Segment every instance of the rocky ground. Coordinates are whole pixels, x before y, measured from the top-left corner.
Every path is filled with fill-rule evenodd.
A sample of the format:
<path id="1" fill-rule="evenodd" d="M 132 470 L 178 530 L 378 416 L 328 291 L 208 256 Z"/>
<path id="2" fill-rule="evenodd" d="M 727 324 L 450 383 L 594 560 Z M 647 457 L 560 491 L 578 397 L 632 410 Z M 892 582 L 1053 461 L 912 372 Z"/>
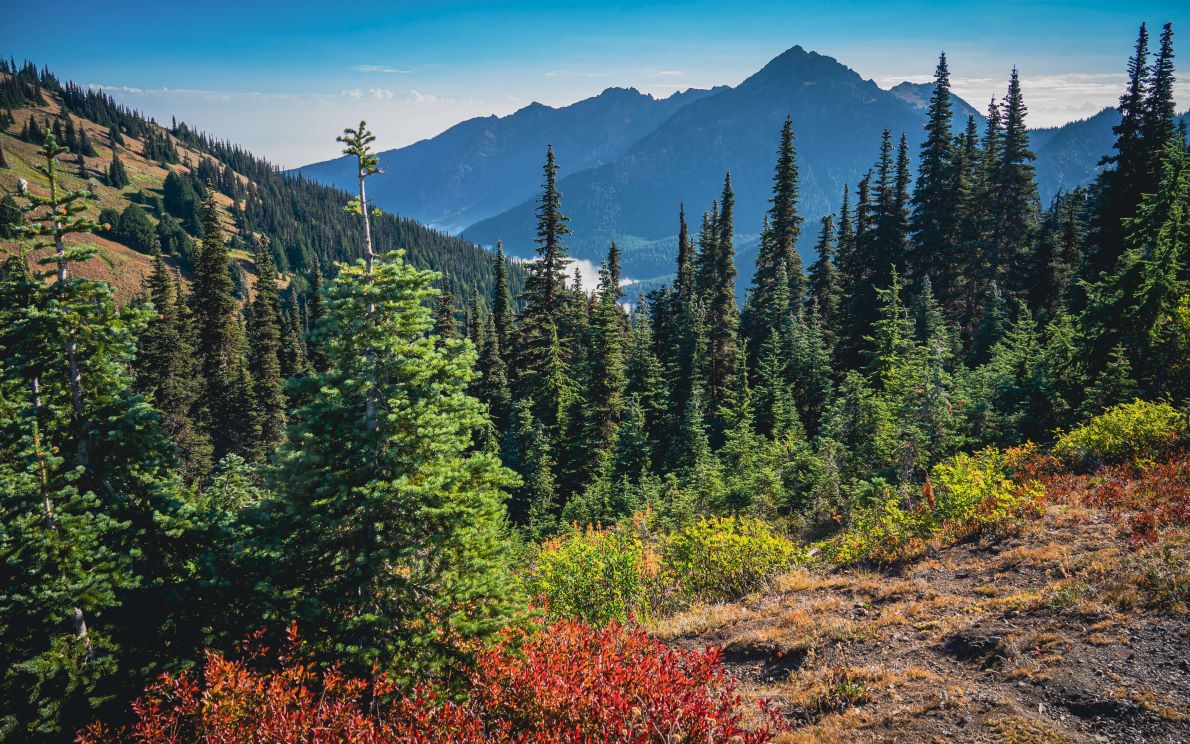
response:
<path id="1" fill-rule="evenodd" d="M 780 742 L 1190 742 L 1190 620 L 1182 603 L 1190 591 L 1189 543 L 1182 528 L 1164 531 L 1158 540 L 1139 540 L 1113 515 L 1072 503 L 1049 506 L 1043 516 L 1013 533 L 934 550 L 902 567 L 869 569 L 803 570 L 780 577 L 767 592 L 734 604 L 701 606 L 655 624 L 654 633 L 679 646 L 719 645 L 746 698 L 767 698 L 782 707 L 793 728 Z"/>

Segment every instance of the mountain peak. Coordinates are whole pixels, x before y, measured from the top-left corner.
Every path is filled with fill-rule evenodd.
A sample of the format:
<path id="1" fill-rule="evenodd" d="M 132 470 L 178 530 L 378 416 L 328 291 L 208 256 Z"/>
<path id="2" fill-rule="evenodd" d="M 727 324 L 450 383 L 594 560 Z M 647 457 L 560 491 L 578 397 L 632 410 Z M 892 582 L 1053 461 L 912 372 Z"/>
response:
<path id="1" fill-rule="evenodd" d="M 834 58 L 804 49 L 801 45 L 795 45 L 769 61 L 763 68 L 743 82 L 740 87 L 756 84 L 777 82 L 786 83 L 846 83 L 855 84 L 863 82 L 862 78 L 853 70 Z"/>

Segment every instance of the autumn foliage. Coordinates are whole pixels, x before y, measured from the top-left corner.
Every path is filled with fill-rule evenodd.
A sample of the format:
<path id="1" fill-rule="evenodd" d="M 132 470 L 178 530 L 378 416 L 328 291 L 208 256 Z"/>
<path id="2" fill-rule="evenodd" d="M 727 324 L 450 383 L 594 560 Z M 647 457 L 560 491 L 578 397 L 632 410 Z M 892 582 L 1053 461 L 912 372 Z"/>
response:
<path id="1" fill-rule="evenodd" d="M 383 675 L 374 680 L 351 679 L 333 669 L 321 671 L 299 659 L 296 629 L 291 632 L 292 647 L 278 656 L 269 670 L 267 650 L 234 660 L 209 652 L 201 675 L 163 675 L 133 706 L 136 722 L 119 731 L 95 723 L 78 736 L 80 744 L 132 742 L 139 744 L 271 744 L 328 742 L 426 744 L 490 744 L 497 742 L 543 744 L 688 742 L 758 744 L 770 741 L 780 727 L 776 714 L 762 708 L 759 718 L 768 722 L 757 729 L 744 728 L 742 704 L 716 650 L 690 651 L 669 648 L 639 630 L 613 623 L 599 629 L 579 622 L 562 622 L 534 635 L 491 646 L 480 654 L 471 679 L 471 695 L 464 703 L 441 698 L 425 685 L 399 696 Z"/>

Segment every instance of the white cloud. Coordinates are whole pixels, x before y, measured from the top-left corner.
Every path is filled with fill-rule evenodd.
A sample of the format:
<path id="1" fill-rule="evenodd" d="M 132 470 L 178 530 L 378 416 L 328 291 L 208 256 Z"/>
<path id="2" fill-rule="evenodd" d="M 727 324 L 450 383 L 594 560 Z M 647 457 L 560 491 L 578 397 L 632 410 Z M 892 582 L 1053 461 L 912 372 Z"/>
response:
<path id="1" fill-rule="evenodd" d="M 367 73 L 400 74 L 407 74 L 412 71 L 394 67 L 379 65 L 366 65 L 359 65 L 354 68 L 357 71 Z"/>
<path id="2" fill-rule="evenodd" d="M 353 89 L 349 90 L 342 90 L 341 95 L 354 99 L 362 98 L 363 92 L 359 89 Z"/>
<path id="3" fill-rule="evenodd" d="M 370 96 L 375 99 L 380 100 L 391 100 L 394 96 L 393 90 L 374 88 L 370 90 Z"/>
<path id="4" fill-rule="evenodd" d="M 1116 106 L 1126 83 L 1126 75 L 1122 73 L 1085 73 L 1075 72 L 1032 76 L 1023 70 L 1020 75 L 1022 91 L 1028 111 L 1028 122 L 1031 127 L 1043 127 L 1056 126 L 1093 115 L 1106 107 Z M 987 77 L 952 77 L 952 91 L 983 113 L 992 97 L 1000 100 L 1007 90 L 1007 73 L 1003 78 Z M 918 83 L 933 81 L 932 75 L 885 75 L 877 78 L 877 82 L 886 89 L 903 81 Z M 1176 84 L 1175 89 L 1177 100 L 1183 101 L 1190 97 L 1190 84 Z"/>
<path id="5" fill-rule="evenodd" d="M 680 70 L 667 69 L 665 70 L 653 70 L 650 74 L 655 77 L 662 77 L 679 76 L 684 73 Z"/>

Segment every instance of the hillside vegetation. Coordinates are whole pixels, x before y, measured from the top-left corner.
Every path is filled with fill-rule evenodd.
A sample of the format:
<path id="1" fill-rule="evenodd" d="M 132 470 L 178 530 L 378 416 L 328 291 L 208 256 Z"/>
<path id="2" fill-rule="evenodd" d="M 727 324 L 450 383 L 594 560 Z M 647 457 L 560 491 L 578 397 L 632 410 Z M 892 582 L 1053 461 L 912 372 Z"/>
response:
<path id="1" fill-rule="evenodd" d="M 61 171 L 63 186 L 91 190 L 90 213 L 98 218 L 103 211 L 113 228 L 93 235 L 69 238 L 96 247 L 95 260 L 79 265 L 80 275 L 111 282 L 121 302 L 131 298 L 149 272 L 154 238 L 170 264 L 188 278 L 193 258 L 193 242 L 200 238 L 197 215 L 198 197 L 209 182 L 215 189 L 222 227 L 231 242 L 233 256 L 241 269 L 236 276 L 245 289 L 253 266 L 253 243 L 263 240 L 282 273 L 283 285 L 294 278 L 298 293 L 308 291 L 310 274 L 318 265 L 331 272 L 335 262 L 362 255 L 362 241 L 342 209 L 343 192 L 282 174 L 273 166 L 234 145 L 199 134 L 181 122 L 165 127 L 117 104 L 100 91 L 84 90 L 27 64 L 19 69 L 0 70 L 0 109 L 7 112 L 0 139 L 10 167 L 0 169 L 0 193 L 15 193 L 21 178 L 35 191 L 44 190 L 44 177 L 36 171 L 40 141 L 22 138 L 32 117 L 43 131 L 57 131 L 60 144 L 73 144 L 69 167 Z M 489 253 L 478 247 L 397 216 L 379 215 L 375 221 L 376 240 L 388 249 L 403 248 L 414 265 L 446 271 L 458 295 L 491 294 L 493 278 Z M 122 230 L 117 217 L 134 205 L 147 216 L 149 233 L 136 245 L 135 231 Z M 19 245 L 0 230 L 0 251 L 13 252 Z M 117 183 L 110 176 L 113 158 L 119 159 L 124 175 Z M 512 285 L 519 286 L 520 267 L 509 264 Z M 179 183 L 182 193 L 177 199 L 169 188 Z M 77 146 L 86 132 L 86 152 Z M 164 214 L 169 228 L 158 227 Z M 176 184 L 165 184 L 172 172 Z M 66 142 L 66 129 L 72 132 L 71 142 Z"/>

